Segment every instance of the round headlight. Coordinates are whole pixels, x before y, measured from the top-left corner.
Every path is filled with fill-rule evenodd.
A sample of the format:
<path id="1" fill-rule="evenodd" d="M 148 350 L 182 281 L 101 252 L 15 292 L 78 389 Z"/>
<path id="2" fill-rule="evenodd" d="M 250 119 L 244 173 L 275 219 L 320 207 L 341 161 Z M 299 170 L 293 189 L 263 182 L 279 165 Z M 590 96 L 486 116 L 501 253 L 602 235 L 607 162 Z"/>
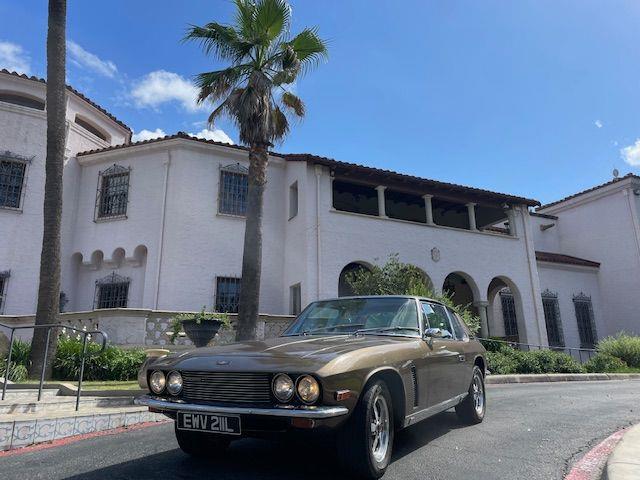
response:
<path id="1" fill-rule="evenodd" d="M 151 375 L 149 380 L 149 384 L 150 388 L 154 393 L 159 394 L 164 390 L 166 382 L 165 376 L 163 372 L 159 371 L 154 371 Z"/>
<path id="2" fill-rule="evenodd" d="M 166 387 L 168 392 L 173 395 L 177 395 L 182 389 L 183 381 L 180 373 L 176 371 L 172 371 L 167 377 L 166 383 Z"/>
<path id="3" fill-rule="evenodd" d="M 316 379 L 308 375 L 304 375 L 299 378 L 297 382 L 297 392 L 299 397 L 304 403 L 311 404 L 315 402 L 318 398 L 320 394 L 320 387 Z"/>
<path id="4" fill-rule="evenodd" d="M 285 402 L 289 401 L 293 397 L 294 391 L 294 382 L 288 375 L 284 374 L 279 374 L 274 377 L 272 384 L 272 389 L 275 396 L 277 400 L 281 402 Z"/>

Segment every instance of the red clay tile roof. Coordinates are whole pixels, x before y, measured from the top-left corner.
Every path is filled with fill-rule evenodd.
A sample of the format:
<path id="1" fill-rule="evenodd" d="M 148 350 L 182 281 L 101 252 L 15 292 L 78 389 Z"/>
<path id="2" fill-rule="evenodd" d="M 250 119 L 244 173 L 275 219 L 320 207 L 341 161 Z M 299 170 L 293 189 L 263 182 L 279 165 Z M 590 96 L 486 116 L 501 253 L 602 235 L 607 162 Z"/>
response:
<path id="1" fill-rule="evenodd" d="M 67 90 L 73 93 L 80 98 L 89 104 L 94 107 L 124 128 L 128 131 L 131 132 L 130 128 L 120 120 L 103 108 L 75 89 L 69 85 L 66 85 Z M 5 69 L 1 69 L 0 73 L 18 77 L 21 78 L 46 84 L 46 80 L 45 79 L 33 76 L 28 76 L 24 74 L 20 74 L 14 71 L 10 71 Z"/>
<path id="2" fill-rule="evenodd" d="M 640 180 L 640 176 L 630 173 L 629 173 L 621 177 L 612 179 L 612 180 L 588 189 L 581 191 L 558 200 L 550 203 L 539 206 L 536 210 L 541 210 L 561 203 L 579 196 L 619 182 L 629 178 L 634 178 Z"/>
<path id="3" fill-rule="evenodd" d="M 565 264 L 583 266 L 599 268 L 600 263 L 572 256 L 562 254 L 540 251 L 536 251 L 536 260 L 542 262 Z"/>
<path id="4" fill-rule="evenodd" d="M 242 150 L 248 152 L 248 148 L 244 146 L 211 140 L 197 138 L 184 132 L 178 132 L 175 134 L 152 139 L 111 146 L 99 149 L 90 150 L 77 153 L 77 156 L 82 156 L 124 149 L 132 147 L 156 143 L 179 138 L 185 139 L 207 144 L 222 146 L 234 149 Z M 282 155 L 274 152 L 268 152 L 272 156 L 277 156 L 282 157 Z"/>
<path id="5" fill-rule="evenodd" d="M 402 174 L 387 170 L 380 169 L 344 162 L 309 154 L 283 154 L 275 152 L 269 152 L 271 156 L 281 157 L 288 161 L 304 161 L 314 164 L 325 165 L 335 170 L 348 171 L 366 175 L 371 178 L 375 177 L 394 180 L 400 183 L 411 183 L 416 184 L 421 188 L 427 188 L 447 191 L 451 193 L 465 193 L 485 197 L 493 201 L 502 202 L 514 202 L 532 206 L 539 205 L 539 201 L 486 190 L 438 181 Z M 107 147 L 78 153 L 77 156 L 82 156 L 123 149 L 136 146 L 162 142 L 168 140 L 180 138 L 207 144 L 216 145 L 241 150 L 248 151 L 248 147 L 209 140 L 196 138 L 184 132 L 179 132 L 175 134 L 154 139 Z"/>
<path id="6" fill-rule="evenodd" d="M 292 160 L 305 161 L 316 164 L 324 165 L 336 170 L 352 172 L 364 176 L 384 180 L 390 180 L 400 183 L 410 183 L 415 184 L 426 190 L 434 189 L 438 190 L 451 192 L 452 194 L 465 193 L 469 193 L 495 201 L 508 203 L 510 202 L 532 206 L 541 205 L 537 200 L 471 187 L 439 181 L 403 174 L 383 169 L 380 169 L 352 163 L 343 162 L 324 157 L 308 154 L 287 154 L 283 156 L 288 160 Z"/>

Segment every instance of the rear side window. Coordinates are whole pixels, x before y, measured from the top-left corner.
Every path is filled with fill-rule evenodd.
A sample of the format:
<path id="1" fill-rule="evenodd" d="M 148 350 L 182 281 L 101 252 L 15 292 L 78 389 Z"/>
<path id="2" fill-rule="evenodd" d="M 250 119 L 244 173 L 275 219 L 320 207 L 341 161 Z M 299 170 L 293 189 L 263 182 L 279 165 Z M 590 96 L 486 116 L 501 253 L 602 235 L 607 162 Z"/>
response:
<path id="1" fill-rule="evenodd" d="M 452 325 L 455 333 L 456 338 L 459 340 L 469 340 L 469 334 L 467 329 L 460 317 L 451 309 L 447 307 L 447 311 L 451 320 Z"/>
<path id="2" fill-rule="evenodd" d="M 440 305 L 421 302 L 422 310 L 425 318 L 425 328 L 438 328 L 443 331 L 443 338 L 453 338 L 453 329 L 448 315 L 444 307 Z"/>

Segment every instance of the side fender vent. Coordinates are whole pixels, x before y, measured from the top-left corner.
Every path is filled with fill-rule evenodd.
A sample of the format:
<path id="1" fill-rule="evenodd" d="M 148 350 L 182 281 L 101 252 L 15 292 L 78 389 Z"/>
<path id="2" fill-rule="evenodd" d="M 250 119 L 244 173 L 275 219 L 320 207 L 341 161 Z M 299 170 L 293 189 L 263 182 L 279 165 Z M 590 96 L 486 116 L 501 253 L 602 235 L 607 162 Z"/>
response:
<path id="1" fill-rule="evenodd" d="M 415 365 L 411 365 L 410 369 L 411 373 L 413 390 L 413 403 L 414 407 L 419 405 L 418 391 L 419 393 L 418 386 L 417 371 Z"/>

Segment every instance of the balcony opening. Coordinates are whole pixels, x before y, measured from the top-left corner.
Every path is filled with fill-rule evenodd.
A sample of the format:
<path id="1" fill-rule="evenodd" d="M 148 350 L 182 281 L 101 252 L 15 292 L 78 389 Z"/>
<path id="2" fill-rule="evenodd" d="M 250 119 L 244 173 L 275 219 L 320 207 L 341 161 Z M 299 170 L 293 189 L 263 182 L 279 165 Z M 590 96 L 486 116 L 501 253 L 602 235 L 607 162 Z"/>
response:
<path id="1" fill-rule="evenodd" d="M 343 181 L 333 180 L 333 206 L 336 210 L 378 216 L 378 193 L 374 187 L 351 183 Z"/>
<path id="2" fill-rule="evenodd" d="M 509 231 L 505 224 L 507 217 L 504 210 L 500 207 L 494 207 L 481 205 L 477 205 L 475 210 L 476 212 L 476 218 L 477 228 L 481 230 L 508 235 Z"/>
<path id="3" fill-rule="evenodd" d="M 433 218 L 436 225 L 445 226 L 462 229 L 470 229 L 468 210 L 466 205 L 452 202 L 436 198 L 432 198 L 433 214 Z"/>
<path id="4" fill-rule="evenodd" d="M 425 201 L 421 196 L 409 194 L 392 190 L 386 190 L 385 195 L 385 203 L 386 215 L 391 218 L 417 222 L 426 223 Z"/>

